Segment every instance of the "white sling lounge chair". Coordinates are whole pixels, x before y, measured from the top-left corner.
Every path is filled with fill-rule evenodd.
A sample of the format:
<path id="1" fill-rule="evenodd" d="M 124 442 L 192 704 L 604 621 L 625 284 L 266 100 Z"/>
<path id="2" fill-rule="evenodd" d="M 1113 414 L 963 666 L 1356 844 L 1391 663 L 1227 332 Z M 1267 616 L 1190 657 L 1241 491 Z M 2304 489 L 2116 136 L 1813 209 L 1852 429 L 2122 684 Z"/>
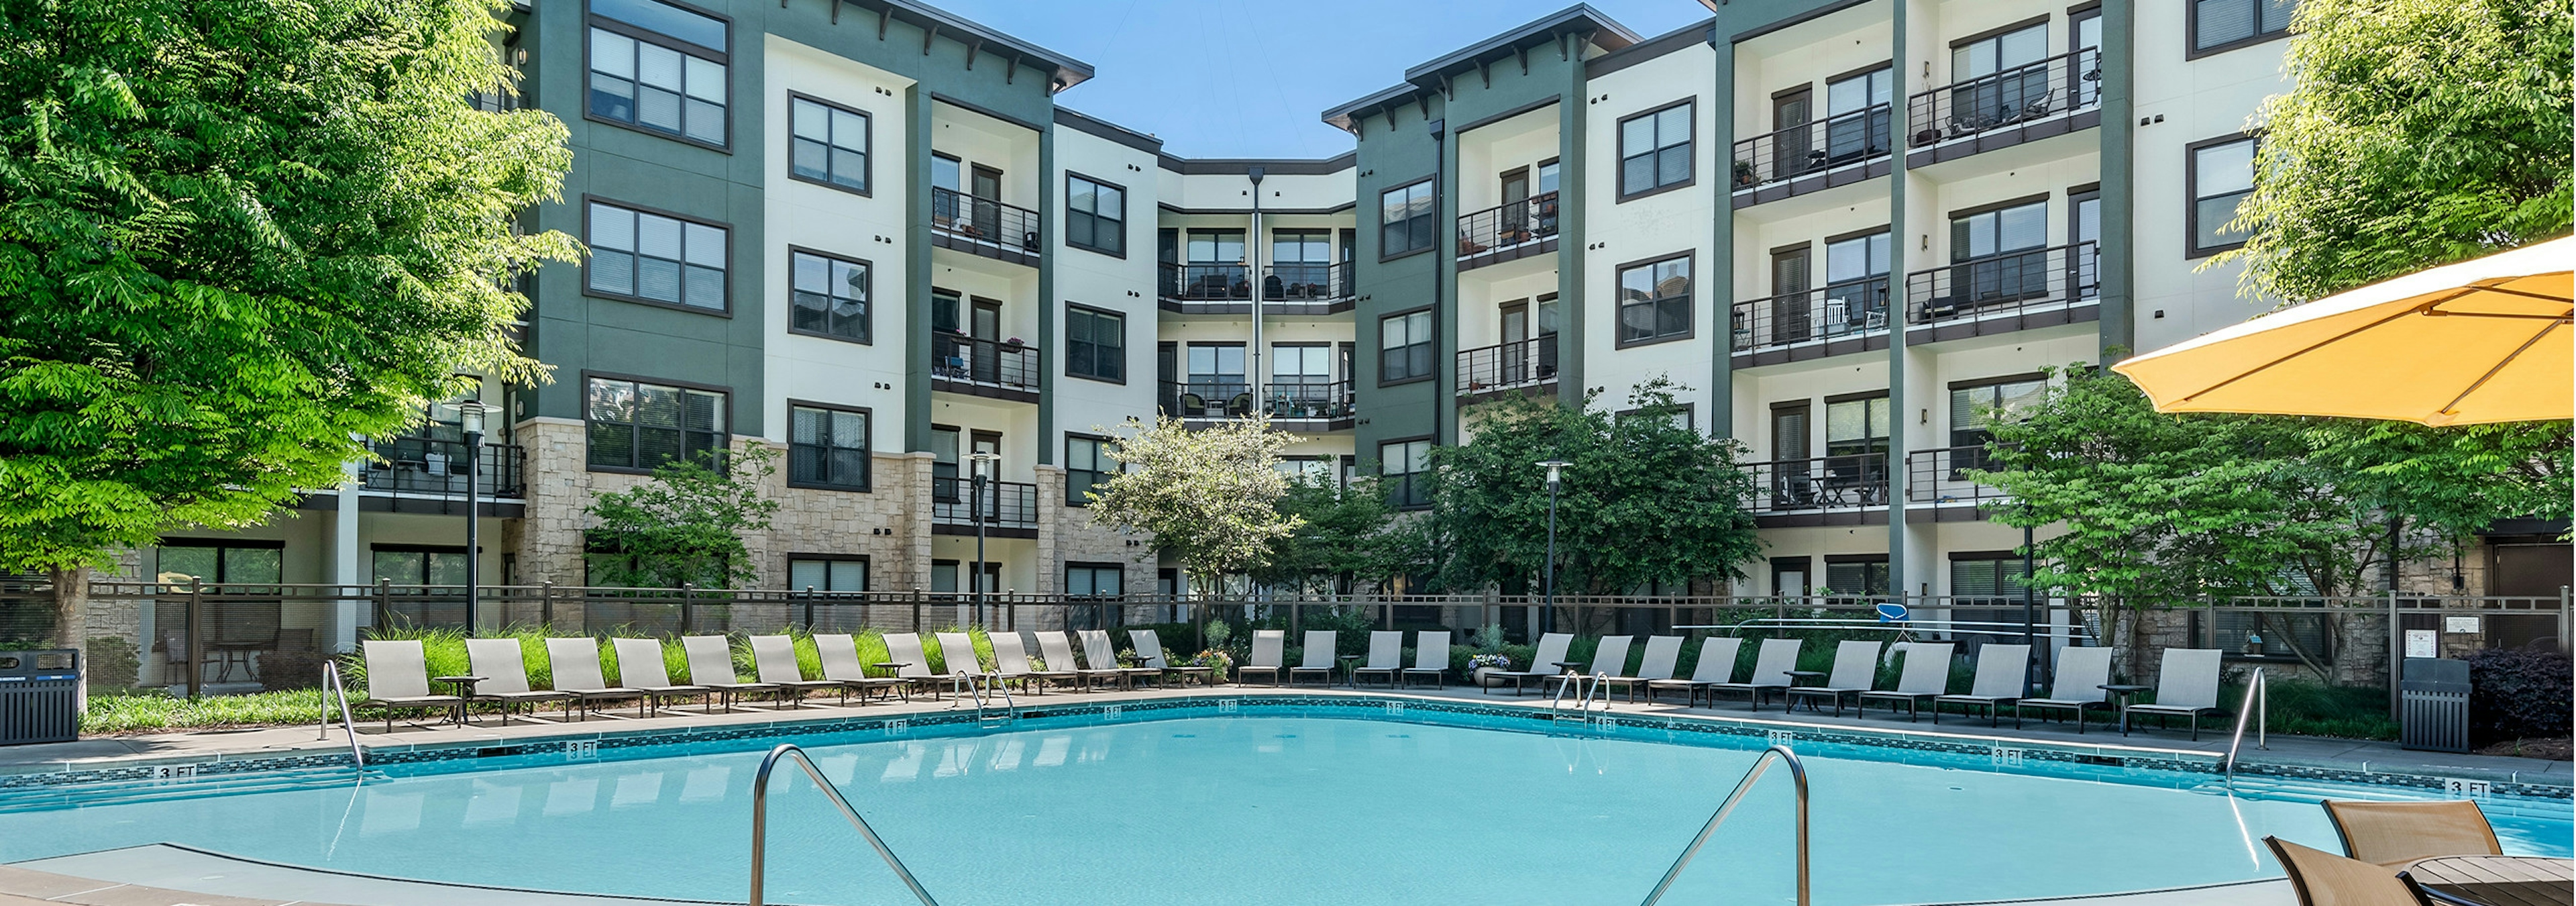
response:
<path id="1" fill-rule="evenodd" d="M 1636 701 L 1638 691 L 1650 682 L 1671 679 L 1677 665 L 1678 655 L 1683 640 L 1681 636 L 1655 635 L 1648 637 L 1637 673 L 1631 676 L 1611 675 L 1604 680 L 1609 686 L 1626 689 L 1630 702 Z"/>
<path id="2" fill-rule="evenodd" d="M 1997 725 L 1999 708 L 2017 703 L 2022 697 L 2031 645 L 1985 644 L 1977 650 L 1977 668 L 1970 692 L 1964 695 L 1941 695 L 1934 698 L 1933 723 L 1938 724 L 1942 704 L 1959 704 L 1966 715 L 1971 708 L 1984 707 L 1989 717 L 1991 727 Z"/>
<path id="3" fill-rule="evenodd" d="M 947 681 L 953 695 L 967 694 L 978 677 L 997 676 L 982 667 L 979 653 L 975 650 L 971 634 L 963 632 L 940 632 L 933 635 L 942 652 L 944 671 L 936 676 Z"/>
<path id="4" fill-rule="evenodd" d="M 725 636 L 688 636 L 681 639 L 690 674 L 690 684 L 713 690 L 723 711 L 730 712 L 734 701 L 744 694 L 776 691 L 777 687 L 766 683 L 742 682 L 736 673 L 730 641 Z"/>
<path id="5" fill-rule="evenodd" d="M 618 658 L 620 686 L 637 690 L 646 694 L 649 712 L 658 713 L 666 700 L 674 698 L 711 697 L 712 690 L 706 687 L 673 683 L 669 680 L 662 643 L 657 639 L 635 638 L 612 638 L 612 646 Z"/>
<path id="6" fill-rule="evenodd" d="M 1409 685 L 1415 676 L 1428 674 L 1435 689 L 1445 687 L 1445 671 L 1449 669 L 1451 641 L 1449 633 L 1444 630 L 1425 630 L 1417 632 L 1416 664 L 1400 671 L 1401 678 Z"/>
<path id="7" fill-rule="evenodd" d="M 841 703 L 846 706 L 850 692 L 857 691 L 862 705 L 866 704 L 870 692 L 884 690 L 902 692 L 908 681 L 892 676 L 869 676 L 856 651 L 854 636 L 849 634 L 815 634 L 813 638 L 816 646 L 820 671 L 824 680 L 841 686 Z"/>
<path id="8" fill-rule="evenodd" d="M 1598 644 L 1589 669 L 1580 675 L 1587 677 L 1599 676 L 1604 677 L 1617 676 L 1625 673 L 1627 656 L 1633 642 L 1633 637 L 1624 635 L 1603 637 Z M 1565 674 L 1554 678 L 1560 685 L 1576 674 Z M 1543 680 L 1542 689 L 1546 691 L 1547 685 Z"/>
<path id="9" fill-rule="evenodd" d="M 366 672 L 366 698 L 358 703 L 359 707 L 374 706 L 384 709 L 386 733 L 391 731 L 395 709 L 448 710 L 461 712 L 462 700 L 459 696 L 431 694 L 423 646 L 419 640 L 369 640 L 362 643 Z"/>
<path id="10" fill-rule="evenodd" d="M 1785 711 L 1785 692 L 1791 687 L 1793 679 L 1788 672 L 1795 669 L 1801 642 L 1796 639 L 1766 639 L 1758 650 L 1754 667 L 1744 682 L 1720 682 L 1707 684 L 1705 688 L 1713 707 L 1718 693 L 1745 693 L 1751 697 L 1752 710 L 1757 711 L 1764 697 L 1777 695 L 1783 697 Z"/>
<path id="11" fill-rule="evenodd" d="M 815 680 L 805 679 L 794 649 L 793 639 L 786 635 L 756 635 L 749 638 L 758 678 L 761 682 L 773 685 L 787 693 L 791 707 L 801 707 L 802 699 L 810 692 L 843 687 L 841 682 L 829 679 Z"/>
<path id="12" fill-rule="evenodd" d="M 2158 717 L 2160 727 L 2171 716 L 2183 716 L 2191 721 L 2192 739 L 2196 742 L 2199 720 L 2202 715 L 2219 712 L 2219 678 L 2222 652 L 2217 649 L 2190 649 L 2166 648 L 2163 654 L 2156 691 L 2156 701 L 2149 704 L 2132 704 L 2127 710 L 2132 714 L 2146 714 Z"/>
<path id="13" fill-rule="evenodd" d="M 1356 689 L 1360 675 L 1374 675 L 1384 677 L 1390 689 L 1394 687 L 1398 673 L 1402 668 L 1402 655 L 1403 631 L 1371 631 L 1368 653 L 1365 662 L 1352 668 L 1350 680 Z"/>
<path id="14" fill-rule="evenodd" d="M 1646 682 L 1648 703 L 1654 703 L 1659 690 L 1676 689 L 1684 690 L 1690 699 L 1685 706 L 1696 706 L 1700 695 L 1707 687 L 1731 681 L 1742 639 L 1730 637 L 1704 639 L 1692 678 L 1686 680 L 1666 679 Z"/>
<path id="15" fill-rule="evenodd" d="M 1545 692 L 1545 679 L 1564 673 L 1558 663 L 1566 661 L 1568 647 L 1573 639 L 1571 633 L 1545 633 L 1538 640 L 1530 663 L 1521 670 L 1489 670 L 1487 675 L 1499 678 L 1509 678 L 1514 680 L 1516 697 L 1524 690 L 1526 682 L 1534 679 L 1542 682 L 1542 692 Z"/>
<path id="16" fill-rule="evenodd" d="M 1071 669 L 1059 669 L 1051 662 L 1045 670 L 1036 669 L 1029 660 L 1021 634 L 1017 632 L 1005 632 L 990 636 L 995 655 L 997 671 L 1005 681 L 1019 680 L 1024 688 L 1043 694 L 1046 685 L 1049 681 L 1068 683 L 1078 682 L 1080 673 Z"/>
<path id="17" fill-rule="evenodd" d="M 1073 671 L 1076 675 L 1077 688 L 1087 692 L 1096 681 L 1122 681 L 1123 673 L 1115 666 L 1114 659 L 1106 669 L 1097 664 L 1086 665 L 1076 658 L 1069 633 L 1056 631 L 1040 631 L 1035 634 L 1040 642 L 1042 655 L 1050 670 Z"/>
<path id="18" fill-rule="evenodd" d="M 929 669 L 926 651 L 918 632 L 887 633 L 884 638 L 888 651 L 888 660 L 876 666 L 890 667 L 892 673 L 910 688 L 930 692 L 936 700 L 938 687 L 935 676 Z"/>
<path id="19" fill-rule="evenodd" d="M 596 638 L 586 637 L 548 638 L 546 643 L 555 690 L 567 694 L 576 701 L 585 720 L 595 703 L 606 701 L 635 700 L 638 704 L 638 716 L 645 716 L 648 704 L 645 692 L 630 688 L 611 686 L 604 680 Z"/>
<path id="20" fill-rule="evenodd" d="M 1167 682 L 1169 677 L 1177 675 L 1185 686 L 1194 677 L 1204 686 L 1210 685 L 1214 668 L 1209 666 L 1174 665 L 1168 659 L 1160 643 L 1157 631 L 1150 629 L 1131 629 L 1129 633 L 1132 645 L 1140 661 L 1147 667 L 1160 672 L 1156 682 Z"/>
<path id="21" fill-rule="evenodd" d="M 1255 630 L 1247 663 L 1238 668 L 1238 682 L 1248 682 L 1252 674 L 1259 673 L 1266 674 L 1271 678 L 1273 685 L 1277 685 L 1284 668 L 1284 630 Z"/>
<path id="22" fill-rule="evenodd" d="M 1838 717 L 1846 699 L 1856 700 L 1858 695 L 1872 689 L 1882 642 L 1874 640 L 1847 640 L 1839 643 L 1832 667 L 1823 686 L 1790 688 L 1787 692 L 1792 707 L 1801 699 L 1806 700 L 1813 711 L 1818 699 L 1831 699 Z"/>
<path id="23" fill-rule="evenodd" d="M 2025 698 L 2015 703 L 2017 726 L 2022 711 L 2028 709 L 2073 711 L 2079 735 L 2083 732 L 2085 710 L 2108 709 L 2107 691 L 2100 687 L 2110 683 L 2112 649 L 2105 647 L 2066 647 L 2058 653 L 2055 678 L 2047 698 Z"/>
<path id="24" fill-rule="evenodd" d="M 537 703 L 570 699 L 569 694 L 550 690 L 532 690 L 528 681 L 521 642 L 515 638 L 465 639 L 471 673 L 481 678 L 474 686 L 474 698 L 498 702 L 501 707 L 501 724 L 507 725 L 513 705 L 526 704 L 532 717 Z"/>
<path id="25" fill-rule="evenodd" d="M 1148 666 L 1124 667 L 1118 659 L 1115 642 L 1106 630 L 1085 630 L 1081 632 L 1087 662 L 1100 669 L 1116 671 L 1122 686 L 1132 689 L 1137 681 L 1150 679 L 1159 682 L 1164 674 L 1161 669 Z"/>
<path id="26" fill-rule="evenodd" d="M 1329 687 L 1334 669 L 1333 661 L 1337 652 L 1337 632 L 1332 630 L 1310 630 L 1305 632 L 1301 664 L 1289 669 L 1289 682 L 1293 686 L 1301 674 L 1320 673 Z"/>
<path id="27" fill-rule="evenodd" d="M 1904 664 L 1896 689 L 1864 691 L 1857 698 L 1855 714 L 1865 713 L 1866 704 L 1874 700 L 1905 703 L 1908 707 L 1909 722 L 1919 721 L 1919 709 L 1925 703 L 1947 692 L 1953 648 L 1953 643 L 1904 642 L 1903 652 Z"/>

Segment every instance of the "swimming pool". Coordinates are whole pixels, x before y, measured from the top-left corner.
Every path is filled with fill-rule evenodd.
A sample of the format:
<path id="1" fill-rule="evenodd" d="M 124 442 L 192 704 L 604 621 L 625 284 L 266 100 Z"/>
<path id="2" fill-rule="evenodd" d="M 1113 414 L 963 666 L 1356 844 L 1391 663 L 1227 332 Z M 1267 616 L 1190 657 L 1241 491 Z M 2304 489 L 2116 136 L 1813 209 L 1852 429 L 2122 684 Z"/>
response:
<path id="1" fill-rule="evenodd" d="M 1768 740 L 1701 733 L 1678 745 L 1657 732 L 1549 736 L 1518 721 L 1415 710 L 1401 717 L 1249 705 L 1229 715 L 1204 709 L 1023 720 L 1014 731 L 931 728 L 796 737 L 931 891 L 952 903 L 1593 903 L 1640 899 Z M 633 750 L 644 757 L 566 763 L 560 753 L 388 767 L 379 779 L 290 782 L 216 794 L 133 795 L 42 813 L 44 834 L 0 834 L 0 862 L 167 841 L 265 861 L 425 880 L 619 895 L 739 901 L 744 891 L 750 779 L 770 739 Z M 1958 755 L 1799 741 L 1813 787 L 1816 903 L 1912 903 L 2078 894 L 2202 884 L 2277 875 L 2259 840 L 2268 834 L 2334 849 L 2317 797 L 2390 797 L 2386 789 L 2241 779 L 2236 797 L 2215 792 L 2211 775 L 2062 763 L 2006 767 Z M 789 903 L 904 902 L 900 884 L 793 771 L 772 797 L 770 898 Z M 1714 837 L 1673 892 L 1672 902 L 1772 903 L 1790 900 L 1789 785 L 1776 773 Z M 2568 855 L 2569 802 L 2501 798 L 2489 807 L 2509 852 Z"/>

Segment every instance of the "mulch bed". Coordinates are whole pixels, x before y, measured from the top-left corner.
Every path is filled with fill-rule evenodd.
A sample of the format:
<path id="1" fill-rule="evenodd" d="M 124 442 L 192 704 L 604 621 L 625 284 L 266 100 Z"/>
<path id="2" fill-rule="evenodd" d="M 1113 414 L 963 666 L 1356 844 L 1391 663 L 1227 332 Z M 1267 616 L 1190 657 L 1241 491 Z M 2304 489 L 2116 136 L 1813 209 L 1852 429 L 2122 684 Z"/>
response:
<path id="1" fill-rule="evenodd" d="M 2571 755 L 2571 738 L 2542 738 L 2501 742 L 2477 750 L 2476 754 L 2494 756 L 2510 756 L 2562 761 L 2576 760 Z"/>

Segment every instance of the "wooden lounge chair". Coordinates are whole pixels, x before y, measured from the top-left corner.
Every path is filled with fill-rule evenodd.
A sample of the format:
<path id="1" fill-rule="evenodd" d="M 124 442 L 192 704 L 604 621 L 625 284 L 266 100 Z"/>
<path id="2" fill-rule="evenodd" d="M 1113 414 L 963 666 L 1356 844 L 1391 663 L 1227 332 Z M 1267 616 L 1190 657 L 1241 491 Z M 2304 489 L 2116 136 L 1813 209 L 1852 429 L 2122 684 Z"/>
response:
<path id="1" fill-rule="evenodd" d="M 1126 667 L 1119 661 L 1113 639 L 1106 630 L 1083 630 L 1082 635 L 1085 655 L 1088 663 L 1097 668 L 1116 671 L 1121 685 L 1132 690 L 1139 680 L 1152 680 L 1159 683 L 1163 675 L 1162 669 L 1148 666 Z"/>
<path id="2" fill-rule="evenodd" d="M 1140 661 L 1148 668 L 1159 671 L 1158 682 L 1167 682 L 1171 676 L 1178 676 L 1184 685 L 1195 677 L 1202 686 L 1212 685 L 1213 666 L 1174 665 L 1169 662 L 1154 629 L 1130 629 L 1129 633 L 1132 645 Z"/>
<path id="3" fill-rule="evenodd" d="M 1688 699 L 1686 706 L 1695 706 L 1702 691 L 1713 685 L 1727 682 L 1732 678 L 1742 639 L 1738 638 L 1705 638 L 1692 677 L 1686 680 L 1678 679 L 1651 680 L 1646 683 L 1649 704 L 1654 703 L 1660 690 L 1679 689 L 1686 692 Z"/>
<path id="4" fill-rule="evenodd" d="M 842 688 L 840 681 L 825 679 L 809 680 L 805 678 L 794 649 L 793 639 L 786 635 L 756 635 L 748 638 L 755 660 L 756 674 L 760 682 L 773 685 L 786 694 L 791 707 L 800 707 L 804 696 L 814 691 Z"/>
<path id="5" fill-rule="evenodd" d="M 1336 630 L 1310 630 L 1305 632 L 1301 663 L 1288 671 L 1289 685 L 1295 685 L 1300 675 L 1320 673 L 1327 685 L 1331 684 L 1338 641 Z"/>
<path id="6" fill-rule="evenodd" d="M 909 684 L 906 680 L 891 676 L 869 676 L 856 651 L 854 636 L 849 634 L 817 634 L 813 637 L 818 655 L 818 665 L 824 680 L 840 685 L 841 703 L 846 706 L 850 692 L 858 692 L 862 706 L 866 703 L 870 693 L 888 691 L 904 693 Z"/>
<path id="7" fill-rule="evenodd" d="M 1894 702 L 1902 701 L 1908 706 L 1909 722 L 1918 720 L 1920 706 L 1947 691 L 1953 643 L 1909 642 L 1903 646 L 1904 666 L 1896 689 L 1863 691 L 1858 697 L 1855 708 L 1856 715 L 1865 713 L 1865 705 L 1872 700 Z"/>
<path id="8" fill-rule="evenodd" d="M 2502 855 L 2501 844 L 2477 803 L 2469 800 L 2394 802 L 2324 800 L 2320 803 L 2337 830 L 2349 858 L 2395 869 L 2420 859 L 2457 855 Z"/>
<path id="9" fill-rule="evenodd" d="M 1933 698 L 1933 721 L 1937 726 L 1943 704 L 1959 704 L 1966 714 L 1969 708 L 1982 707 L 1987 711 L 1991 726 L 1997 725 L 2000 707 L 2016 704 L 2023 693 L 2031 645 L 1986 644 L 1977 650 L 1977 668 L 1969 693 L 1962 695 L 1944 694 Z M 2015 722 L 2019 726 L 2018 711 Z"/>
<path id="10" fill-rule="evenodd" d="M 463 701 L 459 696 L 430 694 L 424 647 L 419 640 L 369 640 L 361 643 L 366 670 L 366 698 L 357 703 L 357 707 L 375 706 L 384 710 L 386 733 L 392 730 L 393 714 L 396 709 L 451 710 L 461 709 Z"/>
<path id="11" fill-rule="evenodd" d="M 1521 670 L 1489 670 L 1489 675 L 1500 678 L 1508 677 L 1514 681 L 1516 697 L 1524 690 L 1527 682 L 1534 679 L 1541 681 L 1543 693 L 1546 679 L 1564 673 L 1557 663 L 1565 661 L 1572 638 L 1571 633 L 1546 633 L 1540 637 L 1530 663 Z"/>
<path id="12" fill-rule="evenodd" d="M 2112 650 L 2107 647 L 2066 647 L 2057 656 L 2056 673 L 2049 696 L 2045 698 L 2025 698 L 2015 703 L 2017 727 L 2023 710 L 2065 710 L 2073 712 L 2079 734 L 2083 733 L 2084 711 L 2109 708 L 2107 692 L 2099 687 L 2109 683 Z"/>
<path id="13" fill-rule="evenodd" d="M 741 682 L 736 672 L 730 640 L 723 636 L 688 636 L 681 639 L 690 674 L 690 684 L 713 690 L 723 711 L 731 712 L 733 701 L 746 694 L 777 691 L 776 687 L 767 683 Z"/>
<path id="14" fill-rule="evenodd" d="M 640 690 L 609 685 L 604 678 L 596 639 L 586 636 L 569 638 L 546 638 L 546 644 L 555 690 L 567 694 L 573 701 L 566 702 L 566 710 L 572 710 L 575 703 L 584 720 L 598 703 L 631 700 L 638 702 L 638 716 L 646 716 L 647 696 Z"/>
<path id="15" fill-rule="evenodd" d="M 1785 700 L 1785 693 L 1793 684 L 1789 671 L 1794 670 L 1801 643 L 1798 639 L 1766 639 L 1758 650 L 1753 668 L 1745 681 L 1711 683 L 1704 686 L 1713 707 L 1718 693 L 1742 693 L 1750 695 L 1752 710 L 1757 711 L 1765 696 L 1781 696 Z"/>
<path id="16" fill-rule="evenodd" d="M 1238 682 L 1247 682 L 1254 673 L 1267 674 L 1276 686 L 1284 668 L 1284 630 L 1255 630 L 1247 663 L 1238 668 Z"/>
<path id="17" fill-rule="evenodd" d="M 1047 682 L 1075 683 L 1079 681 L 1079 673 L 1072 669 L 1057 669 L 1053 663 L 1043 670 L 1036 669 L 1029 660 L 1021 634 L 1017 632 L 1006 632 L 990 636 L 996 660 L 997 671 L 1005 682 L 1019 681 L 1024 689 L 1031 689 L 1042 695 Z"/>
<path id="18" fill-rule="evenodd" d="M 501 706 L 501 723 L 506 727 L 513 705 L 525 704 L 532 716 L 538 703 L 568 700 L 571 696 L 554 690 L 532 690 L 529 683 L 521 642 L 515 638 L 469 639 L 465 640 L 471 673 L 482 678 L 474 686 L 475 699 L 496 701 Z"/>
<path id="19" fill-rule="evenodd" d="M 2408 884 L 2387 867 L 2344 857 L 2285 841 L 2273 836 L 2265 836 L 2264 841 L 2285 871 L 2302 906 L 2417 906 L 2421 902 Z"/>
<path id="20" fill-rule="evenodd" d="M 1678 654 L 1683 640 L 1680 636 L 1656 635 L 1649 636 L 1636 675 L 1609 675 L 1602 681 L 1613 687 L 1626 689 L 1630 702 L 1636 701 L 1638 690 L 1654 680 L 1670 680 L 1677 666 Z"/>
<path id="21" fill-rule="evenodd" d="M 1791 709 L 1799 700 L 1805 700 L 1815 711 L 1818 699 L 1829 699 L 1834 705 L 1835 715 L 1839 716 L 1845 701 L 1850 699 L 1857 705 L 1857 696 L 1872 689 L 1882 643 L 1875 640 L 1847 640 L 1839 643 L 1834 661 L 1824 686 L 1789 688 L 1787 692 Z"/>
<path id="22" fill-rule="evenodd" d="M 669 680 L 662 643 L 656 639 L 632 638 L 614 638 L 611 645 L 618 658 L 620 678 L 619 685 L 646 693 L 649 713 L 658 713 L 666 700 L 674 698 L 711 697 L 712 690 L 706 687 L 673 683 Z"/>
<path id="23" fill-rule="evenodd" d="M 2146 714 L 2158 717 L 2160 728 L 2170 716 L 2185 716 L 2191 721 L 2191 737 L 2196 742 L 2200 716 L 2222 712 L 2218 705 L 2221 650 L 2166 648 L 2163 653 L 2156 692 L 2156 701 L 2148 704 L 2133 704 L 2128 709 L 2131 715 Z"/>
<path id="24" fill-rule="evenodd" d="M 1395 685 L 1397 674 L 1402 670 L 1402 645 L 1404 632 L 1399 631 L 1371 631 L 1369 647 L 1365 662 L 1352 668 L 1350 678 L 1355 688 L 1361 675 L 1375 675 L 1383 677 L 1391 689 Z"/>
<path id="25" fill-rule="evenodd" d="M 883 636 L 888 650 L 888 663 L 893 664 L 894 677 L 904 682 L 906 688 L 929 692 L 936 700 L 938 693 L 937 677 L 930 671 L 926 652 L 919 634 L 915 632 L 888 633 Z"/>
<path id="26" fill-rule="evenodd" d="M 1409 684 L 1415 676 L 1428 674 L 1435 689 L 1445 687 L 1445 671 L 1449 669 L 1451 641 L 1449 633 L 1444 630 L 1424 630 L 1417 632 L 1416 664 L 1400 671 L 1400 678 Z"/>

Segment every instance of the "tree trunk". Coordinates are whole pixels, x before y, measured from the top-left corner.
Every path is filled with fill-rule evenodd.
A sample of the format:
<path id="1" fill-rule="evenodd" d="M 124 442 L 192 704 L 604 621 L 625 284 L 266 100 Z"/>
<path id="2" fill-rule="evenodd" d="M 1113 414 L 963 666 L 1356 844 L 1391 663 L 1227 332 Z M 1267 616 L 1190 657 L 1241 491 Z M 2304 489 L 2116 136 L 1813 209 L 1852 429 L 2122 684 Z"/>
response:
<path id="1" fill-rule="evenodd" d="M 86 645 L 89 633 L 87 624 L 90 570 L 86 567 L 50 570 L 55 612 L 52 642 L 56 647 L 83 651 L 78 658 L 80 678 L 75 691 L 75 710 L 85 714 L 87 680 L 90 673 Z"/>

